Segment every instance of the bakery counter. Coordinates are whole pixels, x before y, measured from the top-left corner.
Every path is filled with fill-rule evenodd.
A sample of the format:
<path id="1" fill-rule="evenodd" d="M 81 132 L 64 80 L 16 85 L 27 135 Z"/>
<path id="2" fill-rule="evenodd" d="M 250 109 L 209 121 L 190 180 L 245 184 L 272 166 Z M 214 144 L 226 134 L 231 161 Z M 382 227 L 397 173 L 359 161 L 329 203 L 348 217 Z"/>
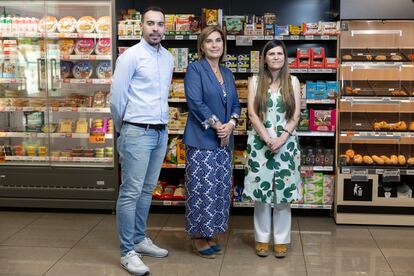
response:
<path id="1" fill-rule="evenodd" d="M 362 49 L 355 48 L 347 49 L 341 48 L 341 54 L 342 62 L 404 62 L 411 63 L 414 59 L 414 49 L 394 49 L 372 48 L 360 48 Z"/>
<path id="2" fill-rule="evenodd" d="M 385 144 L 396 145 L 401 144 L 410 145 L 414 145 L 414 133 L 404 132 L 371 132 L 349 131 L 342 131 L 339 137 L 339 143 L 356 144 Z"/>

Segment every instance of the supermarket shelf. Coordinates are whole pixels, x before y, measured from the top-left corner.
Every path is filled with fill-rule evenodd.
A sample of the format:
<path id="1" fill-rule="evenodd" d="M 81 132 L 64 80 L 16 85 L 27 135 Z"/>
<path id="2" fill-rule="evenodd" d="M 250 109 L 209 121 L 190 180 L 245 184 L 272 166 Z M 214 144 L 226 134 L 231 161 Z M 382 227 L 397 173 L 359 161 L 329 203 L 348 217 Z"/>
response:
<path id="1" fill-rule="evenodd" d="M 105 158 L 83 157 L 59 157 L 39 156 L 6 156 L 5 159 L 7 164 L 7 161 L 27 161 L 25 162 L 31 161 L 50 162 L 48 161 L 57 162 L 78 162 L 99 163 L 112 163 L 113 159 L 114 158 Z"/>
<path id="2" fill-rule="evenodd" d="M 266 41 L 275 39 L 282 40 L 337 40 L 337 36 L 327 35 L 314 35 L 316 36 L 310 35 L 306 36 L 300 35 L 275 36 L 271 35 L 267 36 L 256 36 L 234 35 L 227 35 L 226 40 L 235 40 L 239 37 L 246 38 L 253 40 L 262 41 Z M 198 35 L 165 35 L 162 40 L 198 40 Z M 118 36 L 118 40 L 141 40 L 141 36 Z"/>
<path id="3" fill-rule="evenodd" d="M 111 79 L 63 79 L 63 83 L 76 84 L 110 84 L 112 83 Z"/>
<path id="4" fill-rule="evenodd" d="M 301 99 L 308 104 L 335 104 L 336 102 L 336 100 L 334 99 Z"/>
<path id="5" fill-rule="evenodd" d="M 181 102 L 185 103 L 186 102 L 186 98 L 169 98 L 168 101 L 172 103 L 173 102 Z"/>
<path id="6" fill-rule="evenodd" d="M 3 59 L 12 60 L 17 60 L 18 56 L 17 54 L 0 54 L 0 60 L 5 60 Z"/>
<path id="7" fill-rule="evenodd" d="M 185 164 L 169 164 L 163 163 L 162 166 L 162 168 L 169 169 L 174 169 L 179 168 L 183 169 L 185 168 Z M 233 165 L 233 169 L 244 170 L 245 166 L 241 164 L 235 164 L 237 165 Z"/>
<path id="8" fill-rule="evenodd" d="M 364 171 L 368 174 L 377 174 L 381 175 L 386 171 L 393 171 L 398 170 L 400 175 L 414 175 L 414 166 L 409 167 L 403 166 L 396 166 L 392 165 L 388 166 L 384 165 L 381 166 L 377 165 L 373 165 L 369 166 L 342 166 L 340 169 L 341 173 L 346 174 L 351 174 L 356 171 L 360 172 Z"/>
<path id="9" fill-rule="evenodd" d="M 184 134 L 184 129 L 169 129 L 168 132 L 169 134 L 173 134 L 177 135 Z M 234 133 L 232 134 L 237 135 L 247 135 L 247 131 L 240 131 L 236 130 L 232 132 Z"/>
<path id="10" fill-rule="evenodd" d="M 335 132 L 331 132 L 313 131 L 298 131 L 296 132 L 298 136 L 305 136 L 322 137 L 331 137 L 335 136 Z"/>
<path id="11" fill-rule="evenodd" d="M 339 140 L 340 143 L 368 144 L 414 144 L 414 133 L 404 132 L 372 132 L 360 131 L 362 132 L 355 131 L 351 131 L 347 132 L 343 131 L 340 135 Z"/>
<path id="12" fill-rule="evenodd" d="M 6 112 L 27 111 L 39 111 L 44 112 L 48 111 L 57 112 L 69 112 L 90 113 L 110 113 L 110 108 L 79 107 L 49 107 L 51 108 L 43 107 L 25 107 L 10 106 L 6 107 L 0 107 L 0 112 Z"/>
<path id="13" fill-rule="evenodd" d="M 0 137 L 7 138 L 48 138 L 50 134 L 51 139 L 52 138 L 72 138 L 87 139 L 91 136 L 90 135 L 89 133 L 52 133 L 28 132 L 0 132 Z M 113 134 L 105 134 L 105 139 L 113 139 Z"/>
<path id="14" fill-rule="evenodd" d="M 52 38 L 111 38 L 111 34 L 86 33 L 47 33 L 27 32 L 2 32 L 1 34 L 0 32 L 0 37 L 7 38 L 39 38 L 43 37 Z"/>
<path id="15" fill-rule="evenodd" d="M 372 113 L 412 113 L 414 109 L 414 99 L 407 98 L 385 97 L 358 98 L 352 97 L 340 98 L 339 109 L 342 112 L 361 112 L 365 113 L 368 109 Z"/>
<path id="16" fill-rule="evenodd" d="M 301 171 L 315 171 L 332 172 L 334 171 L 334 167 L 332 166 L 310 166 L 302 165 L 301 167 Z"/>
<path id="17" fill-rule="evenodd" d="M 25 83 L 26 79 L 24 78 L 0 78 L 0 84 L 20 84 Z"/>
<path id="18" fill-rule="evenodd" d="M 291 208 L 298 209 L 324 209 L 328 210 L 332 209 L 332 205 L 330 204 L 291 204 Z M 233 207 L 254 207 L 254 203 L 252 202 L 233 202 Z"/>
<path id="19" fill-rule="evenodd" d="M 315 204 L 291 204 L 291 208 L 300 209 L 324 209 L 328 210 L 332 209 L 332 205 L 328 204 L 321 205 Z M 159 205 L 166 206 L 185 206 L 185 201 L 179 200 L 152 200 L 152 205 L 156 205 L 161 206 Z M 254 203 L 252 202 L 232 202 L 232 206 L 235 207 L 250 207 L 248 208 L 254 207 Z"/>
<path id="20" fill-rule="evenodd" d="M 60 58 L 62 60 L 111 60 L 113 56 L 109 55 L 61 55 Z"/>
<path id="21" fill-rule="evenodd" d="M 308 74 L 319 73 L 317 74 L 325 73 L 329 74 L 336 73 L 336 69 L 329 68 L 311 69 L 306 68 L 302 69 L 290 68 L 289 70 L 291 74 L 292 73 Z M 254 73 L 258 73 L 258 70 L 254 69 L 246 69 L 240 68 L 242 69 L 231 68 L 227 68 L 234 73 L 245 73 L 249 74 Z M 185 73 L 187 69 L 179 69 L 181 70 L 176 69 L 173 73 Z"/>

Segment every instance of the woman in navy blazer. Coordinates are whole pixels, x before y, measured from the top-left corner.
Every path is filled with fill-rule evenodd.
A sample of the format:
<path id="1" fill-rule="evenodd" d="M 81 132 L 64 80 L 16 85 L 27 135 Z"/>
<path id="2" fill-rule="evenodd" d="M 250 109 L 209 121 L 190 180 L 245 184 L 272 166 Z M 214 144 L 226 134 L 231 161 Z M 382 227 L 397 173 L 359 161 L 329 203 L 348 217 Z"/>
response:
<path id="1" fill-rule="evenodd" d="M 238 121 L 240 114 L 240 106 L 232 72 L 228 69 L 219 65 L 223 58 L 225 50 L 224 35 L 222 30 L 216 26 L 208 26 L 199 35 L 197 48 L 200 61 L 189 64 L 184 82 L 185 91 L 189 112 L 183 140 L 186 147 L 186 177 L 185 181 L 187 194 L 186 199 L 186 231 L 191 236 L 194 252 L 202 257 L 212 258 L 221 253 L 221 248 L 218 242 L 217 235 L 226 231 L 228 222 L 231 197 L 232 153 L 234 145 L 233 131 Z"/>

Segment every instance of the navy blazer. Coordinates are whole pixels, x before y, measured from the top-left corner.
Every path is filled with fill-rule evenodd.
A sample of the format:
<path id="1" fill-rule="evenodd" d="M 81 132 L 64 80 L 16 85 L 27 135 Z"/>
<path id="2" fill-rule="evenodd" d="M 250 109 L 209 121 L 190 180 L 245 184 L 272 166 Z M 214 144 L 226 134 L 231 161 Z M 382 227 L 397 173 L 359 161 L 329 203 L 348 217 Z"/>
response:
<path id="1" fill-rule="evenodd" d="M 227 123 L 233 114 L 240 116 L 240 105 L 233 75 L 231 71 L 224 67 L 220 66 L 220 70 L 223 77 L 227 95 L 227 102 L 225 103 L 222 88 L 213 71 L 209 63 L 204 59 L 197 62 L 193 62 L 188 66 L 184 81 L 185 90 L 185 94 L 189 111 L 183 139 L 184 144 L 201 149 L 212 150 L 220 146 L 220 140 L 217 135 L 215 130 L 211 128 L 205 129 L 203 123 L 207 122 L 210 117 L 214 115 L 223 123 Z M 232 150 L 234 146 L 234 139 L 232 134 L 230 140 L 229 146 Z"/>

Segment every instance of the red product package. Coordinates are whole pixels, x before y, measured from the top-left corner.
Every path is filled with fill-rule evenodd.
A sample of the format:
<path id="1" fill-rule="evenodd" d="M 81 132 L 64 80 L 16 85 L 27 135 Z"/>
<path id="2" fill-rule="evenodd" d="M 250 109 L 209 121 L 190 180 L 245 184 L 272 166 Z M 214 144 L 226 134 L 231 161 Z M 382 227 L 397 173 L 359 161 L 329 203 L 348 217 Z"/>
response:
<path id="1" fill-rule="evenodd" d="M 95 53 L 98 55 L 110 55 L 111 53 L 111 42 L 109 38 L 103 38 L 99 39 L 96 45 L 95 49 Z"/>
<path id="2" fill-rule="evenodd" d="M 166 186 L 161 197 L 162 200 L 172 200 L 174 195 L 174 192 L 176 188 L 177 187 L 173 185 L 170 185 Z"/>
<path id="3" fill-rule="evenodd" d="M 75 51 L 77 55 L 90 55 L 94 51 L 95 43 L 93 39 L 89 38 L 84 38 L 82 39 L 78 39 L 76 42 L 75 47 Z"/>
<path id="4" fill-rule="evenodd" d="M 335 131 L 336 125 L 336 109 L 330 110 L 315 110 L 311 108 L 310 111 L 310 130 L 313 131 Z"/>

